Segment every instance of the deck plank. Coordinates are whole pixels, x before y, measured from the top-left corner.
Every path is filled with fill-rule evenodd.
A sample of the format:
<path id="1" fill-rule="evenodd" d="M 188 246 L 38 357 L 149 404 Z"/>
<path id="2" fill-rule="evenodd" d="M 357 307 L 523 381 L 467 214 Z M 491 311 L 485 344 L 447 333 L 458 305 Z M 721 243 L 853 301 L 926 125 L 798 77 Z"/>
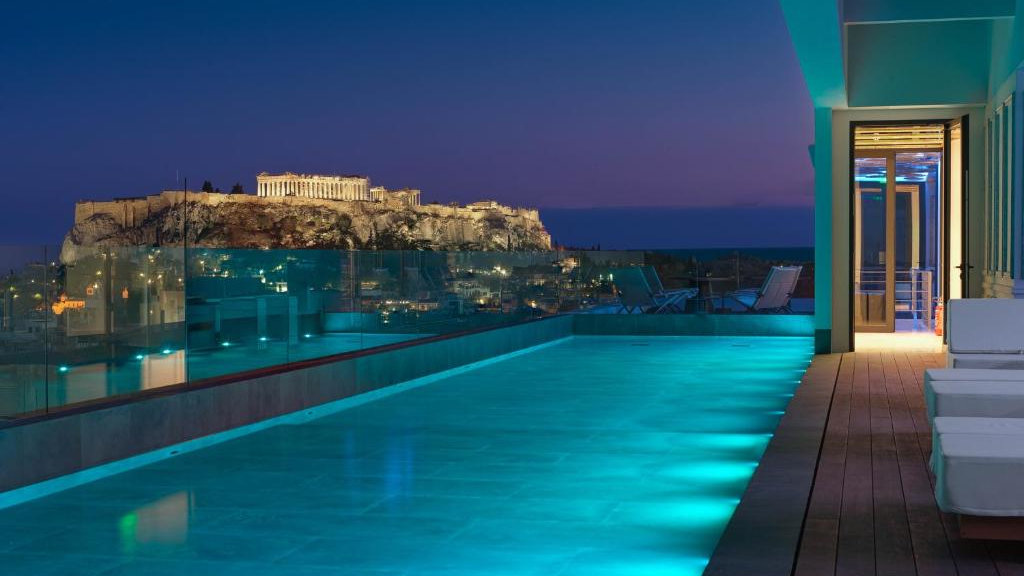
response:
<path id="1" fill-rule="evenodd" d="M 906 353 L 896 353 L 883 357 L 886 374 L 885 381 L 894 438 L 908 523 L 913 549 L 913 559 L 919 576 L 954 576 L 956 571 L 940 515 L 935 507 L 932 484 L 929 477 L 926 457 L 921 448 L 907 392 L 908 388 L 915 389 L 918 385 Z"/>
<path id="2" fill-rule="evenodd" d="M 805 528 L 794 572 L 794 576 L 825 576 L 835 573 L 835 566 L 845 467 L 851 392 L 854 365 L 851 357 L 845 357 L 840 362 L 832 403 L 815 477 L 815 489 L 812 493 L 809 503 Z"/>
<path id="3" fill-rule="evenodd" d="M 875 573 L 874 511 L 872 489 L 871 432 L 869 390 L 869 367 L 868 356 L 863 354 L 853 354 L 854 367 L 846 462 L 835 574 L 839 576 L 868 576 Z"/>
<path id="4" fill-rule="evenodd" d="M 899 468 L 887 387 L 887 381 L 892 376 L 886 373 L 888 354 L 874 354 L 869 357 L 869 397 L 871 416 L 871 433 L 876 573 L 897 576 L 913 576 L 916 572 L 901 478 Z"/>

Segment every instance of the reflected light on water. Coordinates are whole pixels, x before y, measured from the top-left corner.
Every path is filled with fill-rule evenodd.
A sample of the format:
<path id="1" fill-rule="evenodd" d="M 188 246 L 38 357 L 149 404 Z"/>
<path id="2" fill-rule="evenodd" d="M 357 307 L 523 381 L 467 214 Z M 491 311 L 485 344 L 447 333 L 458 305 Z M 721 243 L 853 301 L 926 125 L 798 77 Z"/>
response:
<path id="1" fill-rule="evenodd" d="M 162 355 L 148 355 L 142 360 L 140 379 L 142 390 L 172 385 L 184 382 L 185 378 L 185 353 L 182 349 Z"/>
<path id="2" fill-rule="evenodd" d="M 122 549 L 125 553 L 132 554 L 140 544 L 146 545 L 151 544 L 163 545 L 170 544 L 184 544 L 187 540 L 193 502 L 192 491 L 179 491 L 121 516 L 118 522 L 118 527 Z"/>

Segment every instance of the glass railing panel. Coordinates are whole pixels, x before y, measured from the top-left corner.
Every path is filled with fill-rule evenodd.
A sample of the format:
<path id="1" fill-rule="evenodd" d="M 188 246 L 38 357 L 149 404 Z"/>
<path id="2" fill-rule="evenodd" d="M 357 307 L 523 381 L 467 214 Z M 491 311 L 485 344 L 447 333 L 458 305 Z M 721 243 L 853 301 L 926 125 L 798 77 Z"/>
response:
<path id="1" fill-rule="evenodd" d="M 0 420 L 22 414 L 47 411 L 48 407 L 46 390 L 50 380 L 56 380 L 56 373 L 47 368 L 47 350 L 48 328 L 57 322 L 56 315 L 48 306 L 56 277 L 56 264 L 49 259 L 53 256 L 42 246 L 0 246 L 0 336 Z"/>
<path id="2" fill-rule="evenodd" d="M 348 251 L 326 250 L 289 250 L 287 254 L 288 317 L 294 337 L 289 339 L 289 361 L 310 359 L 357 350 L 362 347 L 360 318 L 354 307 L 353 253 Z"/>
<path id="3" fill-rule="evenodd" d="M 52 287 L 49 308 L 55 318 L 49 333 L 48 363 L 52 378 L 48 387 L 48 403 L 51 408 L 183 383 L 185 379 L 184 354 L 185 282 L 182 250 L 172 248 L 126 247 L 109 248 L 77 248 L 61 262 L 50 261 L 57 275 Z"/>
<path id="4" fill-rule="evenodd" d="M 641 304 L 638 311 L 680 314 L 808 314 L 814 312 L 813 252 L 807 249 L 472 252 L 215 249 L 131 248 L 78 248 L 62 256 L 57 247 L 10 247 L 0 250 L 0 262 L 7 271 L 0 279 L 0 416 L 47 410 L 90 400 L 412 340 L 511 324 L 558 313 L 622 313 L 623 279 L 639 270 L 657 305 Z M 760 307 L 756 301 L 779 266 L 798 270 L 782 304 Z M 908 301 L 928 303 L 929 296 L 913 293 Z M 687 294 L 669 306 L 661 305 L 682 292 Z"/>
<path id="5" fill-rule="evenodd" d="M 615 280 L 617 270 L 634 267 L 643 269 L 643 290 L 649 289 L 653 296 L 649 304 L 631 308 L 636 312 L 640 310 L 676 313 L 727 314 L 740 312 L 810 314 L 814 309 L 813 280 L 813 250 L 809 248 L 770 248 L 766 249 L 651 250 L 641 251 L 584 251 L 573 254 L 578 263 L 581 291 L 580 310 L 594 313 L 623 311 L 621 293 L 631 287 L 623 286 L 629 273 Z M 679 306 L 661 307 L 667 296 L 681 292 L 687 293 L 687 298 L 678 300 Z M 633 300 L 639 302 L 645 298 L 637 296 Z"/>
<path id="6" fill-rule="evenodd" d="M 439 274 L 443 274 L 443 268 L 438 264 L 444 261 L 444 254 L 413 251 L 374 251 L 370 252 L 353 252 L 355 308 L 358 312 L 358 320 L 361 333 L 361 348 L 370 348 L 433 335 L 423 317 L 431 311 L 438 295 Z"/>
<path id="7" fill-rule="evenodd" d="M 290 281 L 289 255 L 287 251 L 247 249 L 214 249 L 196 248 L 188 250 L 188 274 L 186 284 L 187 312 L 187 363 L 189 380 L 193 381 L 287 363 L 291 347 L 298 342 L 300 329 L 295 296 L 290 289 L 296 285 Z"/>

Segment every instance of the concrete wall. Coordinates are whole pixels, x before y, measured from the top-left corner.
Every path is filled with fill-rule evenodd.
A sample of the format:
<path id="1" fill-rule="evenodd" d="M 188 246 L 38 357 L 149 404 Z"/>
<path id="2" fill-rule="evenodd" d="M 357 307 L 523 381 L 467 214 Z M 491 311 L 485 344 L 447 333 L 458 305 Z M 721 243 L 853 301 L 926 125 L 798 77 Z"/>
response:
<path id="1" fill-rule="evenodd" d="M 988 20 L 967 20 L 963 21 L 903 23 L 849 26 L 847 30 L 847 79 L 850 107 L 885 106 L 958 105 L 983 103 L 987 100 L 992 26 Z"/>
<path id="2" fill-rule="evenodd" d="M 350 356 L 346 359 L 298 368 L 230 383 L 141 397 L 123 404 L 27 422 L 0 429 L 0 492 L 46 480 L 266 419 L 330 402 L 565 337 L 572 333 L 572 316 L 559 316 L 507 327 L 427 342 L 414 343 L 378 353 Z"/>

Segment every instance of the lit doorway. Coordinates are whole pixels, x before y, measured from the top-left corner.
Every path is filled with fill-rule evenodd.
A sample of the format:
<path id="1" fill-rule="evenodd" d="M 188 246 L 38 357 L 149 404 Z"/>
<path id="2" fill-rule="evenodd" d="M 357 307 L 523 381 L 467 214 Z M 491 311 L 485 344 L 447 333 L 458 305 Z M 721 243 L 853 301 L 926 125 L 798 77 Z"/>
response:
<path id="1" fill-rule="evenodd" d="M 856 334 L 882 333 L 932 335 L 940 333 L 943 306 L 951 298 L 960 298 L 965 292 L 966 278 L 962 278 L 964 246 L 963 183 L 965 121 L 957 120 L 953 122 L 895 125 L 856 125 L 854 131 L 851 207 L 853 280 L 851 293 L 852 327 Z"/>

